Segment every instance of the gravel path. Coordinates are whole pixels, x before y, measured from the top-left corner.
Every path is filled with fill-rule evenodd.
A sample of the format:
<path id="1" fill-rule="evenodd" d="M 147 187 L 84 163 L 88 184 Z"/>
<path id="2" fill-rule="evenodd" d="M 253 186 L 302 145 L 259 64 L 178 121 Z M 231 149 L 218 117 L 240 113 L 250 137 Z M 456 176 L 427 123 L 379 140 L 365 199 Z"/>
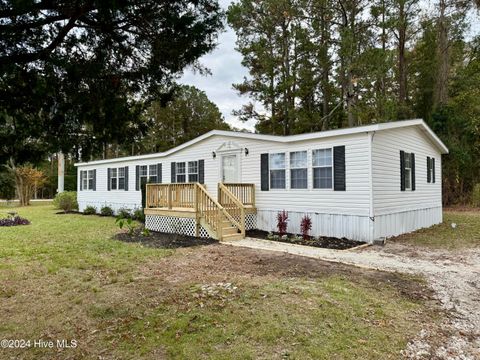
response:
<path id="1" fill-rule="evenodd" d="M 373 269 L 423 275 L 427 280 L 435 292 L 437 298 L 448 314 L 442 325 L 440 333 L 438 327 L 432 324 L 432 328 L 425 328 L 408 345 L 404 352 L 405 357 L 411 359 L 445 359 L 468 360 L 480 359 L 480 249 L 453 252 L 442 250 L 432 250 L 393 243 L 389 243 L 384 247 L 375 246 L 345 251 L 340 251 L 307 247 L 251 238 L 247 238 L 242 240 L 229 242 L 230 245 L 283 252 Z"/>

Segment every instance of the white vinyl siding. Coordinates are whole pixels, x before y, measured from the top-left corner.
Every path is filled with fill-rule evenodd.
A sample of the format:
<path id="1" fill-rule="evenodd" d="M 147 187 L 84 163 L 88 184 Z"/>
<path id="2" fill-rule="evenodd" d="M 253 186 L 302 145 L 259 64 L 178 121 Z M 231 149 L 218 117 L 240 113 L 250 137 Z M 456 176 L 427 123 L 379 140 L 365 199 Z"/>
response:
<path id="1" fill-rule="evenodd" d="M 329 214 L 345 214 L 368 217 L 369 201 L 369 181 L 368 174 L 365 170 L 368 166 L 368 137 L 364 134 L 356 134 L 337 137 L 310 140 L 292 143 L 280 143 L 271 141 L 252 139 L 233 139 L 227 136 L 214 136 L 185 148 L 165 157 L 150 158 L 143 160 L 136 159 L 114 163 L 98 164 L 94 166 L 86 164 L 79 167 L 80 170 L 97 168 L 97 188 L 96 194 L 85 193 L 79 195 L 79 201 L 80 207 L 90 204 L 99 207 L 108 204 L 115 208 L 123 207 L 132 208 L 141 207 L 141 198 L 140 191 L 127 191 L 120 193 L 106 192 L 106 168 L 116 166 L 128 166 L 130 171 L 129 178 L 129 189 L 135 189 L 135 166 L 140 165 L 153 165 L 159 163 L 183 162 L 188 169 L 188 162 L 194 159 L 204 159 L 204 183 L 208 192 L 215 198 L 218 184 L 221 180 L 221 156 L 212 157 L 212 152 L 230 142 L 239 149 L 248 148 L 248 155 L 243 151 L 237 152 L 239 157 L 239 182 L 256 184 L 256 203 L 258 209 L 270 210 L 274 212 L 280 210 Z M 343 145 L 346 147 L 346 179 L 347 191 L 321 191 L 312 188 L 311 179 L 307 189 L 272 189 L 265 191 L 260 191 L 260 154 L 265 153 L 285 153 L 285 162 L 289 163 L 289 152 L 307 151 L 308 171 L 308 180 L 313 178 L 312 159 L 312 150 L 330 148 Z M 163 179 L 171 179 L 170 166 L 163 167 Z M 290 187 L 290 171 L 285 171 L 285 183 Z"/>
<path id="2" fill-rule="evenodd" d="M 375 216 L 379 215 L 421 209 L 442 207 L 441 182 L 437 180 L 441 178 L 441 155 L 438 150 L 422 131 L 414 127 L 387 130 L 376 133 L 373 138 L 372 147 L 373 193 Z M 414 153 L 416 159 L 424 159 L 428 156 L 436 158 L 435 165 L 436 183 L 432 184 L 427 183 L 427 170 L 417 161 L 415 173 L 415 191 L 401 191 L 400 180 L 400 161 L 399 156 L 400 150 L 410 153 Z"/>

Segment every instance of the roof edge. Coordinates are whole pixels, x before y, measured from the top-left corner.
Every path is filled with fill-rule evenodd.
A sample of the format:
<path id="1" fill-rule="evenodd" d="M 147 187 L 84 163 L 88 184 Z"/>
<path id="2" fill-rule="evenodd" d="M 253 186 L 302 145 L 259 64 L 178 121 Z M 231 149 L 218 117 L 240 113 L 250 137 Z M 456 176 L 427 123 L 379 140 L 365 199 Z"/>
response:
<path id="1" fill-rule="evenodd" d="M 307 140 L 349 135 L 365 132 L 379 131 L 410 126 L 421 126 L 427 135 L 440 150 L 444 154 L 448 154 L 449 150 L 444 144 L 425 122 L 423 119 L 412 119 L 410 120 L 405 120 L 382 123 L 378 123 L 349 128 L 339 129 L 335 129 L 318 132 L 285 136 L 260 134 L 239 132 L 220 130 L 212 130 L 195 138 L 164 152 L 130 156 L 124 157 L 100 160 L 96 160 L 88 162 L 82 162 L 74 164 L 76 167 L 111 163 L 127 161 L 141 160 L 168 156 L 187 147 L 213 136 L 226 136 L 240 138 L 247 138 L 285 143 Z"/>

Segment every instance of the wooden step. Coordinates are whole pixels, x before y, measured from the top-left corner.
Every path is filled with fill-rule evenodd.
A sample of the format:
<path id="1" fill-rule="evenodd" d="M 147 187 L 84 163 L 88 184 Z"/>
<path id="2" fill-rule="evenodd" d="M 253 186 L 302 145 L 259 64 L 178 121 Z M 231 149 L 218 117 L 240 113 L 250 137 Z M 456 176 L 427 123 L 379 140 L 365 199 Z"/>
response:
<path id="1" fill-rule="evenodd" d="M 230 226 L 226 227 L 223 227 L 222 232 L 225 235 L 236 234 L 238 233 L 238 229 L 235 227 Z"/>
<path id="2" fill-rule="evenodd" d="M 235 234 L 223 235 L 223 241 L 236 240 L 240 240 L 244 238 L 241 233 L 237 233 Z"/>

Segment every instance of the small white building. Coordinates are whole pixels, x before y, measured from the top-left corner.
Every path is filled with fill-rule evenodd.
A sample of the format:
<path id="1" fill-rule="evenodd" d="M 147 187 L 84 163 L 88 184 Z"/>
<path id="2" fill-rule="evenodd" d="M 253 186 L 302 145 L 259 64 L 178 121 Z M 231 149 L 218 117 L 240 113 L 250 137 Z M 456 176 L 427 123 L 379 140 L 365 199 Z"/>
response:
<path id="1" fill-rule="evenodd" d="M 299 233 L 301 217 L 308 215 L 312 220 L 312 235 L 340 237 L 370 242 L 377 238 L 390 237 L 442 222 L 441 155 L 448 153 L 448 149 L 423 120 L 416 119 L 290 136 L 277 136 L 214 130 L 165 152 L 160 153 L 78 163 L 78 203 L 81 211 L 87 206 L 133 209 L 142 207 L 141 183 L 146 183 L 146 226 L 152 230 L 214 237 L 218 239 L 243 237 L 247 229 L 255 228 L 275 232 L 277 214 L 284 209 L 288 212 L 288 232 Z"/>

